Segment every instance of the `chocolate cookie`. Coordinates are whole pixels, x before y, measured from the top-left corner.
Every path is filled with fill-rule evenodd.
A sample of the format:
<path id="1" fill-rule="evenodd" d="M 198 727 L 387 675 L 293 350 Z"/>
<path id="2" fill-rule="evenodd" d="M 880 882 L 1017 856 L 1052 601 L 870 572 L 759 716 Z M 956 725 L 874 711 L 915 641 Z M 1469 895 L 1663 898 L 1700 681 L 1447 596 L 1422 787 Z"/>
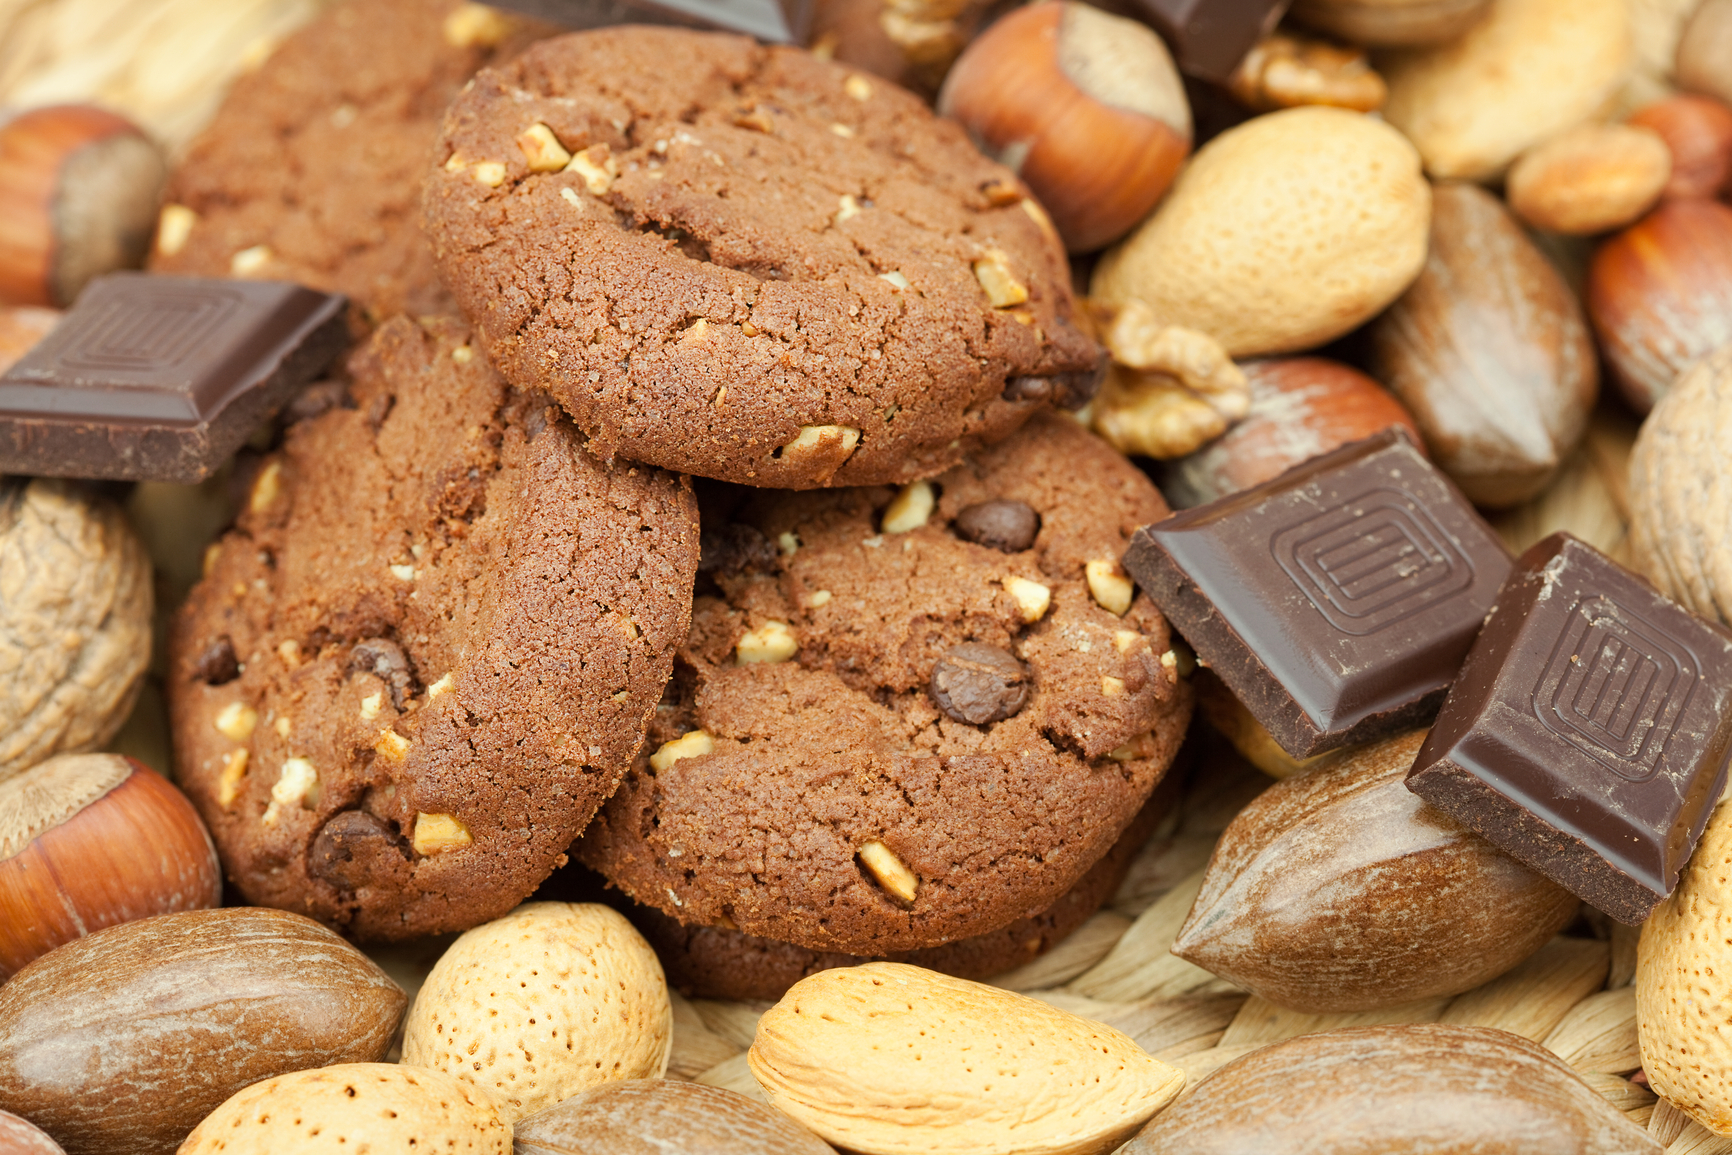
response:
<path id="1" fill-rule="evenodd" d="M 1133 529 L 1166 513 L 1156 490 L 1135 467 L 1067 417 L 1040 415 L 1007 443 L 977 452 L 933 483 L 798 493 L 706 492 L 703 593 L 643 756 L 576 847 L 575 854 L 638 901 L 691 924 L 722 926 L 820 951 L 876 957 L 989 933 L 1047 909 L 1104 855 L 1168 769 L 1190 712 L 1189 688 L 1178 681 L 1164 618 L 1115 568 Z"/>
<path id="2" fill-rule="evenodd" d="M 638 906 L 626 912 L 657 952 L 670 984 L 690 997 L 778 1001 L 794 983 L 821 970 L 871 961 L 859 956 L 810 950 L 720 927 L 686 926 L 651 908 Z M 922 950 L 892 953 L 887 960 L 904 962 L 964 978 L 984 979 L 1025 965 L 1063 941 L 1113 895 L 1141 847 L 1177 802 L 1177 793 L 1164 788 L 1177 779 L 1170 775 L 1100 861 L 1052 906 L 1038 915 L 1022 918 L 994 932 Z"/>
<path id="3" fill-rule="evenodd" d="M 548 398 L 509 390 L 456 321 L 395 318 L 352 358 L 348 403 L 290 427 L 284 448 L 259 471 L 237 525 L 207 555 L 206 572 L 173 625 L 168 681 L 179 779 L 211 828 L 229 876 L 250 902 L 304 912 L 361 939 L 395 939 L 468 927 L 507 912 L 547 875 L 631 762 L 689 624 L 689 597 L 699 550 L 695 502 L 686 481 L 652 468 L 600 463 Z"/>
<path id="4" fill-rule="evenodd" d="M 209 127 L 194 141 L 165 193 L 167 203 L 150 266 L 161 271 L 202 275 L 238 275 L 290 280 L 350 296 L 354 326 L 360 331 L 402 311 L 420 315 L 454 310 L 437 277 L 419 224 L 421 188 L 446 106 L 478 67 L 507 57 L 553 29 L 459 0 L 341 0 L 291 36 L 255 71 L 238 79 Z"/>
<path id="5" fill-rule="evenodd" d="M 937 118 L 907 91 L 796 49 L 762 47 L 742 38 L 667 28 L 619 27 L 544 40 L 504 67 L 484 69 L 451 107 L 439 166 L 427 184 L 426 221 L 441 274 L 510 381 L 552 392 L 600 451 L 733 482 L 787 489 L 899 482 L 937 475 L 978 447 L 1002 440 L 1051 399 L 1080 404 L 1092 392 L 1099 351 L 1075 325 L 1065 255 L 1043 212 L 1010 171 L 978 155 L 955 123 Z"/>

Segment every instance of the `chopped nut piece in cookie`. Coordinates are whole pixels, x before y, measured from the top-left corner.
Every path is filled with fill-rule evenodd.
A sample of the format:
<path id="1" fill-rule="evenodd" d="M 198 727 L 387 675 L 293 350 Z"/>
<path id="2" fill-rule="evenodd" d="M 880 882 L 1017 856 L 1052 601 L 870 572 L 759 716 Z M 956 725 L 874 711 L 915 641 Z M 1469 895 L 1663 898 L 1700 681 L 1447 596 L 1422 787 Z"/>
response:
<path id="1" fill-rule="evenodd" d="M 1025 303 L 1029 298 L 1027 287 L 1012 273 L 1007 254 L 998 249 L 990 249 L 984 256 L 974 262 L 973 267 L 975 275 L 993 307 L 999 309 L 1008 308 Z"/>
<path id="2" fill-rule="evenodd" d="M 247 277 L 261 272 L 274 258 L 274 251 L 267 245 L 260 244 L 243 249 L 234 254 L 230 262 L 230 274 L 236 277 Z"/>
<path id="3" fill-rule="evenodd" d="M 395 731 L 388 729 L 381 732 L 374 742 L 374 749 L 379 755 L 392 761 L 401 761 L 409 750 L 410 741 Z"/>
<path id="4" fill-rule="evenodd" d="M 1088 587 L 1095 602 L 1112 614 L 1122 617 L 1129 609 L 1134 595 L 1134 584 L 1128 576 L 1124 575 L 1117 562 L 1105 558 L 1086 562 L 1085 573 Z"/>
<path id="5" fill-rule="evenodd" d="M 608 192 L 619 175 L 618 165 L 611 155 L 609 145 L 597 144 L 572 155 L 569 162 L 565 166 L 564 171 L 576 173 L 583 178 L 586 187 L 591 194 L 599 196 Z"/>
<path id="6" fill-rule="evenodd" d="M 872 87 L 863 76 L 856 74 L 848 77 L 844 84 L 844 90 L 848 96 L 857 101 L 864 102 L 872 96 Z"/>
<path id="7" fill-rule="evenodd" d="M 452 673 L 448 672 L 427 687 L 427 698 L 431 700 L 451 691 L 454 687 L 454 677 Z"/>
<path id="8" fill-rule="evenodd" d="M 170 203 L 163 206 L 159 215 L 155 244 L 157 253 L 166 256 L 176 255 L 184 248 L 198 219 L 198 214 L 188 206 Z"/>
<path id="9" fill-rule="evenodd" d="M 218 803 L 225 809 L 230 808 L 238 796 L 241 783 L 244 778 L 250 754 L 246 748 L 237 748 L 224 755 L 218 786 Z"/>
<path id="10" fill-rule="evenodd" d="M 445 18 L 442 29 L 446 43 L 455 48 L 494 47 L 501 43 L 513 29 L 512 21 L 495 9 L 481 3 L 466 3 L 451 11 Z"/>
<path id="11" fill-rule="evenodd" d="M 1003 585 L 1017 603 L 1024 623 L 1032 623 L 1040 620 L 1046 613 L 1051 601 L 1051 591 L 1049 587 L 1031 580 L 1013 576 L 1004 579 Z"/>
<path id="12" fill-rule="evenodd" d="M 903 487 L 885 510 L 880 525 L 884 534 L 900 534 L 914 530 L 926 524 L 935 506 L 936 498 L 931 485 L 923 480 Z"/>
<path id="13" fill-rule="evenodd" d="M 471 168 L 471 174 L 477 182 L 488 187 L 497 187 L 504 183 L 506 175 L 506 167 L 502 162 L 485 161 L 475 163 Z"/>
<path id="14" fill-rule="evenodd" d="M 472 838 L 466 826 L 451 814 L 421 812 L 417 814 L 411 844 L 417 854 L 427 856 L 464 848 L 472 844 Z"/>
<path id="15" fill-rule="evenodd" d="M 258 716 L 255 710 L 241 702 L 230 702 L 219 711 L 213 723 L 216 729 L 225 736 L 237 742 L 245 742 L 249 740 L 255 728 Z"/>
<path id="16" fill-rule="evenodd" d="M 529 169 L 533 173 L 558 172 L 565 168 L 572 159 L 571 153 L 564 147 L 546 124 L 537 122 L 522 132 L 517 138 L 516 143 L 525 156 Z"/>
<path id="17" fill-rule="evenodd" d="M 892 896 L 901 902 L 910 903 L 915 900 L 918 890 L 918 877 L 884 843 L 875 840 L 866 843 L 860 847 L 858 852 L 861 860 L 875 880 Z"/>
<path id="18" fill-rule="evenodd" d="M 264 512 L 274 503 L 281 490 L 281 462 L 273 459 L 265 465 L 253 482 L 249 498 L 249 510 L 256 514 Z"/>
<path id="19" fill-rule="evenodd" d="M 760 628 L 746 632 L 735 646 L 736 664 L 775 663 L 789 660 L 798 651 L 798 640 L 793 630 L 786 623 L 772 620 L 767 622 Z"/>
<path id="20" fill-rule="evenodd" d="M 711 735 L 702 729 L 692 731 L 678 738 L 662 743 L 650 758 L 650 766 L 657 772 L 665 771 L 680 759 L 708 754 L 712 752 L 714 745 Z"/>
<path id="21" fill-rule="evenodd" d="M 277 782 L 271 787 L 271 801 L 262 818 L 263 825 L 274 826 L 280 819 L 282 810 L 291 807 L 309 809 L 317 804 L 320 786 L 318 775 L 311 762 L 303 758 L 289 758 L 284 762 Z"/>

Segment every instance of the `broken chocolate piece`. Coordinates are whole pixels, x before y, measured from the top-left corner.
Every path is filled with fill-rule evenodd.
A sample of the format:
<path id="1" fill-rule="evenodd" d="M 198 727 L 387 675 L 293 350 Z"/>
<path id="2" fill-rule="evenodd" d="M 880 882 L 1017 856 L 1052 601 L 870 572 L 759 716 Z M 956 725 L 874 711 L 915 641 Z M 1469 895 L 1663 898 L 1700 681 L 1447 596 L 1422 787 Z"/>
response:
<path id="1" fill-rule="evenodd" d="M 1136 532 L 1122 564 L 1196 651 L 1288 754 L 1298 759 L 1424 725 L 1436 712 L 1511 564 L 1509 554 L 1452 483 L 1418 453 L 1403 431 L 1390 429 L 1297 466 L 1268 482 L 1144 527 Z"/>
<path id="2" fill-rule="evenodd" d="M 804 44 L 812 27 L 813 0 L 495 0 L 496 6 L 522 12 L 537 19 L 578 30 L 625 23 L 677 25 L 742 33 L 770 43 Z"/>
<path id="3" fill-rule="evenodd" d="M 1623 923 L 1638 924 L 1672 891 L 1721 791 L 1732 733 L 1732 635 L 1689 613 L 1587 544 L 1559 532 L 1524 553 L 1502 590 L 1405 782 L 1410 790 L 1514 857 Z"/>
<path id="4" fill-rule="evenodd" d="M 1254 45 L 1273 30 L 1288 7 L 1289 0 L 1122 0 L 1122 6 L 1155 28 L 1167 42 L 1181 71 L 1208 81 L 1224 83 Z"/>
<path id="5" fill-rule="evenodd" d="M 115 273 L 93 280 L 56 328 L 0 378 L 0 471 L 59 477 L 196 482 L 208 476 L 303 385 L 321 373 L 345 346 L 344 298 L 285 283 Z"/>

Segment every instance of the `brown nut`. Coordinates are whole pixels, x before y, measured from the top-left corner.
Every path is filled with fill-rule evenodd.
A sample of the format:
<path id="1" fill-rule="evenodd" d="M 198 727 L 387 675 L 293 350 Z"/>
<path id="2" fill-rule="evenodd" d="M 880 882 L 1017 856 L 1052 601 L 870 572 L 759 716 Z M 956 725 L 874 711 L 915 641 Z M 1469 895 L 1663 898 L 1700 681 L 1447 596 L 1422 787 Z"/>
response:
<path id="1" fill-rule="evenodd" d="M 299 915 L 257 908 L 228 908 L 169 914 L 122 924 L 63 945 L 29 965 L 0 987 L 0 1102 L 42 1127 L 73 1155 L 169 1155 L 204 1116 L 243 1087 L 288 1071 L 352 1061 L 376 1061 L 384 1055 L 404 1011 L 405 995 L 372 961 L 330 931 Z"/>
<path id="2" fill-rule="evenodd" d="M 1168 189 L 1190 149 L 1192 128 L 1189 108 L 1177 70 L 1160 38 L 1145 26 L 1069 0 L 1045 0 L 1002 17 L 963 52 L 947 78 L 937 103 L 940 111 L 959 120 L 985 149 L 1019 174 L 1042 204 L 1070 252 L 1091 252 L 1120 237 L 1147 213 Z"/>
<path id="3" fill-rule="evenodd" d="M 1654 131 L 1663 139 L 1671 155 L 1672 173 L 1661 196 L 1667 199 L 1698 199 L 1718 197 L 1732 175 L 1732 108 L 1713 98 L 1688 94 L 1669 97 L 1647 106 L 1630 116 L 1627 123 Z"/>
<path id="4" fill-rule="evenodd" d="M 1585 236 L 1617 229 L 1634 222 L 1659 199 L 1671 176 L 1671 153 L 1660 134 L 1640 126 L 1583 124 L 1526 152 L 1510 169 L 1505 187 L 1509 205 L 1518 217 L 1535 228 L 1563 234 Z"/>
<path id="5" fill-rule="evenodd" d="M 1723 347 L 1694 365 L 1659 402 L 1641 427 L 1629 463 L 1629 542 L 1635 566 L 1665 594 L 1705 618 L 1732 623 L 1732 529 L 1725 516 L 1727 492 L 1732 491 L 1732 347 Z"/>
<path id="6" fill-rule="evenodd" d="M 1248 415 L 1215 441 L 1166 465 L 1158 481 L 1173 508 L 1190 508 L 1261 483 L 1304 461 L 1397 424 L 1407 429 L 1417 446 L 1423 441 L 1415 419 L 1389 391 L 1366 375 L 1344 364 L 1318 357 L 1288 357 L 1246 362 L 1243 366 L 1250 396 Z"/>
<path id="7" fill-rule="evenodd" d="M 161 776 L 136 761 L 114 754 L 60 755 L 0 782 L 0 983 L 28 963 L 65 942 L 123 922 L 175 911 L 215 907 L 221 903 L 221 874 L 214 846 L 192 803 Z"/>
<path id="8" fill-rule="evenodd" d="M 151 561 L 121 508 L 72 482 L 0 477 L 0 566 L 9 576 L 0 604 L 0 779 L 59 753 L 81 752 L 99 747 L 116 732 L 130 712 L 150 658 L 153 584 Z"/>
<path id="9" fill-rule="evenodd" d="M 1229 1152 L 1292 1151 L 1294 1136 L 1303 1136 L 1305 1151 L 1400 1152 L 1404 1155 L 1525 1155 L 1541 1151 L 1579 1155 L 1659 1155 L 1664 1149 L 1545 1048 L 1504 1030 L 1426 1023 L 1340 1029 L 1297 1037 L 1253 1052 L 1219 1070 L 1191 1095 L 1157 1117 L 1120 1155 L 1224 1155 Z"/>
<path id="10" fill-rule="evenodd" d="M 1674 60 L 1674 77 L 1679 88 L 1712 97 L 1732 106 L 1732 72 L 1727 63 L 1732 57 L 1732 0 L 1702 0 L 1685 25 L 1678 43 Z"/>
<path id="11" fill-rule="evenodd" d="M 1418 46 L 1443 43 L 1456 39 L 1484 14 L 1492 0 L 1295 0 L 1290 12 L 1295 20 L 1353 43 L 1374 47 Z"/>
<path id="12" fill-rule="evenodd" d="M 104 272 L 141 266 L 155 228 L 159 195 L 168 170 L 162 154 L 137 126 L 110 111 L 86 105 L 58 105 L 31 110 L 0 126 L 0 303 L 66 307 L 90 278 Z"/>
<path id="13" fill-rule="evenodd" d="M 1383 79 L 1371 68 L 1364 51 L 1278 31 L 1257 42 L 1228 79 L 1227 86 L 1234 97 L 1249 109 L 1264 111 L 1307 105 L 1325 105 L 1366 112 L 1380 108 L 1388 93 Z"/>
<path id="14" fill-rule="evenodd" d="M 1536 951 L 1576 913 L 1574 896 L 1509 857 L 1466 828 L 1432 810 L 1406 788 L 1404 780 L 1425 734 L 1417 732 L 1352 750 L 1336 762 L 1280 781 L 1248 804 L 1225 830 L 1211 857 L 1201 890 L 1172 948 L 1172 953 L 1285 1007 L 1314 1012 L 1368 1010 L 1465 991 L 1503 973 Z"/>
<path id="15" fill-rule="evenodd" d="M 1711 200 L 1666 201 L 1644 219 L 1601 244 L 1590 265 L 1586 295 L 1587 311 L 1614 379 L 1633 408 L 1645 414 L 1692 362 L 1732 339 L 1732 209 Z"/>
<path id="16" fill-rule="evenodd" d="M 1583 435 L 1599 386 L 1595 351 L 1575 295 L 1496 198 L 1473 184 L 1441 184 L 1435 188 L 1431 244 L 1424 271 L 1405 295 L 1370 327 L 1372 371 L 1414 413 L 1433 459 L 1477 505 L 1497 508 L 1517 504 L 1542 490 Z"/>
<path id="17" fill-rule="evenodd" d="M 8 1112 L 0 1111 L 0 1151 L 10 1155 L 65 1155 L 64 1149 L 54 1142 L 51 1137 L 25 1120 Z"/>
<path id="18" fill-rule="evenodd" d="M 657 1155 L 661 1153 L 747 1151 L 762 1155 L 834 1155 L 830 1147 L 782 1113 L 730 1090 L 672 1079 L 611 1082 L 584 1090 L 514 1124 L 514 1155 L 587 1155 L 604 1151 L 620 1155 Z"/>

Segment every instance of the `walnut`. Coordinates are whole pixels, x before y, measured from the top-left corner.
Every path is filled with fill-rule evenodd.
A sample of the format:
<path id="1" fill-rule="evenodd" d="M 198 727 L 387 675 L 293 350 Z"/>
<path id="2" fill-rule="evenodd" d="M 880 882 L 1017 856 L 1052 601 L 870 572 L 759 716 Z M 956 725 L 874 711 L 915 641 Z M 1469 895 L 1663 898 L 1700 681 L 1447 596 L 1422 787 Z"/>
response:
<path id="1" fill-rule="evenodd" d="M 1661 591 L 1706 618 L 1732 624 L 1732 524 L 1726 516 L 1732 496 L 1732 346 L 1724 346 L 1685 372 L 1659 401 L 1639 430 L 1629 469 L 1630 544 L 1634 563 Z"/>
<path id="2" fill-rule="evenodd" d="M 116 732 L 131 710 L 151 654 L 152 567 L 142 544 L 117 506 L 64 481 L 0 479 L 0 778 L 5 778 L 57 754 L 87 751 L 101 746 Z"/>

